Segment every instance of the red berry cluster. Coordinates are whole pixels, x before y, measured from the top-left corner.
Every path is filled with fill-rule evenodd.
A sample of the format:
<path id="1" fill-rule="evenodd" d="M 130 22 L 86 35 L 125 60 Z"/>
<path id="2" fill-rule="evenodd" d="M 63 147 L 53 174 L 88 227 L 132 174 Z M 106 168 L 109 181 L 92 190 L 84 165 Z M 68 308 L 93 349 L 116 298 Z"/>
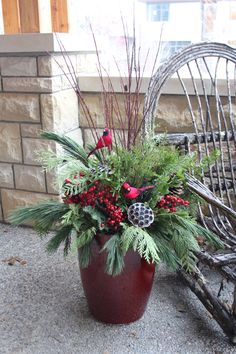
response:
<path id="1" fill-rule="evenodd" d="M 98 181 L 95 181 L 89 188 L 88 190 L 76 195 L 64 199 L 64 203 L 71 204 L 69 203 L 74 203 L 78 204 L 78 203 L 82 206 L 92 206 L 93 208 L 97 207 L 104 212 L 104 214 L 108 216 L 106 223 L 107 226 L 115 228 L 118 228 L 120 222 L 124 220 L 124 216 L 122 210 L 117 206 L 115 204 L 117 200 L 117 196 L 112 194 L 111 190 L 109 186 L 103 185 Z"/>
<path id="2" fill-rule="evenodd" d="M 179 206 L 185 206 L 185 207 L 189 206 L 189 201 L 184 200 L 180 198 L 170 195 L 164 195 L 157 204 L 157 207 L 160 208 L 166 209 L 169 212 L 176 212 L 176 207 Z"/>

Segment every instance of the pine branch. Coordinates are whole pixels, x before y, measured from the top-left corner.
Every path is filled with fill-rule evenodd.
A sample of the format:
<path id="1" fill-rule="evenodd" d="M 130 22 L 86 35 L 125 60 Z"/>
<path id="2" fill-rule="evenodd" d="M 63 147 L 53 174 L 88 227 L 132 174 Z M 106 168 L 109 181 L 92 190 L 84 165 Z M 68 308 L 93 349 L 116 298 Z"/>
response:
<path id="1" fill-rule="evenodd" d="M 196 261 L 195 253 L 200 250 L 197 240 L 197 237 L 200 235 L 206 238 L 209 243 L 217 247 L 217 248 L 222 247 L 222 243 L 218 238 L 218 237 L 198 224 L 194 219 L 186 216 L 182 217 L 176 213 L 164 213 L 160 215 L 152 227 L 150 232 L 155 242 L 160 247 L 160 258 L 169 265 L 175 269 L 179 266 L 184 267 L 187 271 L 191 271 L 195 267 Z M 162 248 L 164 244 L 166 247 Z"/>
<path id="2" fill-rule="evenodd" d="M 86 152 L 85 151 L 81 146 L 72 139 L 63 135 L 57 134 L 56 133 L 43 131 L 40 136 L 46 139 L 54 141 L 61 145 L 68 155 L 81 161 L 84 165 L 84 166 L 88 167 L 89 165 Z"/>
<path id="3" fill-rule="evenodd" d="M 86 244 L 80 248 L 79 249 L 79 261 L 81 268 L 85 268 L 89 266 L 91 258 L 91 243 L 88 243 Z"/>
<path id="4" fill-rule="evenodd" d="M 208 243 L 217 248 L 222 248 L 224 247 L 223 243 L 219 238 L 219 237 L 209 230 L 208 230 L 204 227 L 201 226 L 198 222 L 191 218 L 183 218 L 178 215 L 173 216 L 175 217 L 178 222 L 184 229 L 189 230 L 189 231 L 194 237 L 203 236 L 206 240 Z"/>
<path id="5" fill-rule="evenodd" d="M 49 253 L 53 253 L 56 252 L 60 245 L 64 242 L 64 256 L 66 256 L 67 255 L 70 248 L 71 240 L 71 235 L 73 228 L 73 226 L 71 225 L 64 225 L 66 226 L 61 227 L 50 240 L 47 244 L 46 248 Z"/>
<path id="6" fill-rule="evenodd" d="M 96 234 L 96 230 L 97 231 L 95 227 L 92 227 L 88 229 L 82 232 L 81 232 L 77 235 L 76 244 L 77 248 L 81 248 L 87 244 L 91 243 L 91 242 Z"/>
<path id="7" fill-rule="evenodd" d="M 34 228 L 41 234 L 45 234 L 49 232 L 53 225 L 54 225 L 69 211 L 69 206 L 58 201 L 48 201 L 29 207 L 25 207 L 13 210 L 9 218 L 10 222 L 15 225 L 20 225 L 27 221 L 34 221 Z"/>
<path id="8" fill-rule="evenodd" d="M 156 244 L 159 251 L 158 254 L 160 258 L 161 262 L 165 263 L 169 268 L 175 271 L 176 270 L 180 267 L 180 263 L 178 258 L 173 249 L 172 250 L 169 243 L 167 239 L 166 241 L 165 235 L 164 237 L 159 234 L 156 236 L 154 232 L 149 232 L 153 239 Z"/>

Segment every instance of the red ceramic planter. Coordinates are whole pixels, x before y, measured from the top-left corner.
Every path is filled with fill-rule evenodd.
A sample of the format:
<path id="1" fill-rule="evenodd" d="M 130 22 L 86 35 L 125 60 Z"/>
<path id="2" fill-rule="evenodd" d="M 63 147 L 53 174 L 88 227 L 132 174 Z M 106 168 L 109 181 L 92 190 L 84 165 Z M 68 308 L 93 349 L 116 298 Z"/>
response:
<path id="1" fill-rule="evenodd" d="M 104 272 L 106 259 L 106 253 L 100 251 L 108 236 L 99 234 L 93 242 L 92 247 L 92 255 L 90 265 L 86 268 L 80 268 L 82 282 L 85 294 L 91 314 L 98 320 L 106 323 L 117 324 L 126 324 L 138 320 L 144 313 L 152 287 L 155 268 L 154 264 L 149 264 L 136 253 L 132 251 L 128 252 L 125 257 L 125 266 L 123 272 L 119 275 L 114 277 L 109 275 Z"/>

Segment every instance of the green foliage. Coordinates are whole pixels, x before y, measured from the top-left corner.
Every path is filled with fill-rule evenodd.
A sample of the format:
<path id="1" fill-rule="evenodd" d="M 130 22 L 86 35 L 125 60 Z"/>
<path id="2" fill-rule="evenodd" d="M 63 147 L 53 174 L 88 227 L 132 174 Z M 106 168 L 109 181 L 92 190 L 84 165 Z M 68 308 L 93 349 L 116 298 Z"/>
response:
<path id="1" fill-rule="evenodd" d="M 201 160 L 195 168 L 194 171 L 195 176 L 202 176 L 203 171 L 210 167 L 212 165 L 217 161 L 220 156 L 220 152 L 217 148 L 216 150 L 214 150 L 208 155 L 210 156 L 203 156 Z"/>
<path id="2" fill-rule="evenodd" d="M 13 211 L 9 218 L 10 222 L 15 225 L 19 225 L 25 222 L 29 221 L 33 221 L 35 229 L 41 234 L 47 234 L 53 226 L 60 221 L 61 218 L 67 213 L 69 209 L 68 205 L 63 204 L 58 201 L 47 201 L 33 206 L 20 208 Z"/>
<path id="3" fill-rule="evenodd" d="M 90 263 L 91 255 L 91 243 L 88 243 L 79 249 L 79 262 L 81 267 L 84 268 L 88 267 L 89 263 Z"/>
<path id="4" fill-rule="evenodd" d="M 49 253 L 51 253 L 56 252 L 60 245 L 64 242 L 64 253 L 65 257 L 67 255 L 70 248 L 71 238 L 71 234 L 73 230 L 73 229 L 72 225 L 64 225 L 66 226 L 62 226 L 59 230 L 55 232 L 55 234 L 49 241 L 46 248 Z"/>
<path id="5" fill-rule="evenodd" d="M 126 228 L 124 232 L 122 233 L 121 238 L 122 250 L 124 254 L 128 251 L 129 248 L 131 248 L 139 253 L 141 257 L 143 257 L 148 263 L 152 262 L 154 263 L 158 263 L 160 259 L 159 258 L 158 254 L 159 250 L 158 250 L 157 246 L 148 232 L 143 229 L 133 226 L 131 226 Z"/>
<path id="6" fill-rule="evenodd" d="M 43 168 L 47 171 L 52 171 L 50 170 L 56 169 L 60 166 L 61 166 L 65 163 L 65 159 L 67 159 L 67 157 L 62 155 L 58 156 L 55 151 L 49 150 L 47 151 L 40 151 L 36 153 L 37 157 L 38 157 L 37 159 L 41 164 Z"/>
<path id="7" fill-rule="evenodd" d="M 124 265 L 124 256 L 122 251 L 120 235 L 118 234 L 114 234 L 105 244 L 101 251 L 107 251 L 107 258 L 106 267 L 105 271 L 109 274 L 114 276 L 120 274 L 123 269 Z"/>
<path id="8" fill-rule="evenodd" d="M 85 246 L 87 244 L 91 243 L 91 242 L 96 234 L 96 229 L 95 227 L 91 227 L 84 231 L 79 233 L 77 236 L 76 243 L 77 248 L 81 248 Z"/>
<path id="9" fill-rule="evenodd" d="M 77 143 L 72 139 L 66 136 L 50 132 L 43 131 L 41 134 L 41 137 L 56 142 L 63 147 L 64 151 L 66 152 L 69 157 L 72 157 L 79 160 L 83 163 L 84 166 L 88 166 L 88 163 L 87 154 L 83 148 Z"/>
<path id="10" fill-rule="evenodd" d="M 201 226 L 193 219 L 189 217 L 186 213 L 181 215 L 181 213 L 163 213 L 158 216 L 151 228 L 150 233 L 154 240 L 160 251 L 159 253 L 160 259 L 173 269 L 176 269 L 181 266 L 190 271 L 194 268 L 196 259 L 195 255 L 200 249 L 197 241 L 197 237 L 200 236 L 204 237 L 208 243 L 218 248 L 222 248 L 223 246 L 222 242 L 211 232 Z"/>
<path id="11" fill-rule="evenodd" d="M 124 266 L 124 256 L 130 249 L 135 251 L 148 262 L 158 264 L 161 260 L 173 269 L 183 267 L 190 272 L 195 267 L 196 259 L 195 253 L 199 251 L 198 236 L 204 237 L 207 242 L 217 248 L 223 247 L 221 241 L 213 234 L 201 226 L 190 216 L 199 199 L 186 188 L 186 173 L 191 170 L 200 173 L 216 159 L 217 153 L 211 155 L 198 164 L 195 154 L 185 156 L 173 147 L 167 146 L 165 136 L 157 141 L 150 141 L 132 146 L 128 149 L 121 147 L 110 153 L 107 149 L 102 149 L 88 158 L 86 152 L 81 146 L 71 139 L 62 135 L 43 131 L 42 137 L 56 142 L 63 147 L 63 153 L 59 156 L 52 151 L 41 153 L 40 157 L 46 170 L 56 169 L 64 203 L 57 201 L 49 201 L 15 210 L 9 220 L 16 225 L 32 220 L 36 229 L 40 234 L 46 234 L 53 228 L 55 232 L 47 244 L 47 252 L 54 252 L 64 243 L 64 255 L 68 254 L 71 244 L 79 250 L 81 267 L 86 267 L 90 264 L 92 243 L 98 231 L 107 232 L 111 235 L 101 251 L 107 253 L 106 270 L 107 274 L 116 275 L 120 273 Z M 155 220 L 147 229 L 131 226 L 127 217 L 127 208 L 136 201 L 141 201 L 153 209 Z M 183 198 L 191 202 L 191 207 L 177 206 L 177 211 L 169 212 L 156 206 L 161 197 L 168 194 L 172 187 L 184 187 Z M 108 186 L 110 202 L 109 207 L 104 200 L 98 200 L 93 204 L 82 203 L 78 195 L 84 191 L 83 197 L 88 196 L 90 187 L 97 189 L 89 198 L 95 198 L 104 186 Z M 137 200 L 129 200 L 123 195 L 122 186 L 125 181 L 137 188 L 153 184 L 155 187 L 141 194 Z M 111 213 L 119 207 L 123 212 L 123 218 L 121 223 L 116 226 L 109 226 L 107 219 L 115 216 Z M 94 147 L 89 146 L 89 151 Z"/>
<path id="12" fill-rule="evenodd" d="M 179 186 L 185 179 L 184 173 L 190 169 L 192 169 L 196 162 L 196 158 L 195 154 L 187 156 L 181 156 L 179 152 L 172 147 L 161 144 L 157 145 L 153 142 L 146 142 L 142 145 L 137 145 L 131 148 L 131 150 L 119 149 L 117 153 L 110 156 L 110 163 L 114 172 L 109 178 L 108 182 L 112 185 L 114 189 L 120 192 L 120 187 L 125 180 L 133 186 L 140 187 L 150 184 L 154 184 L 156 186 L 155 190 L 145 192 L 146 198 L 143 200 L 150 200 L 150 206 L 153 207 L 160 198 L 163 195 L 168 193 L 170 187 L 175 186 Z"/>

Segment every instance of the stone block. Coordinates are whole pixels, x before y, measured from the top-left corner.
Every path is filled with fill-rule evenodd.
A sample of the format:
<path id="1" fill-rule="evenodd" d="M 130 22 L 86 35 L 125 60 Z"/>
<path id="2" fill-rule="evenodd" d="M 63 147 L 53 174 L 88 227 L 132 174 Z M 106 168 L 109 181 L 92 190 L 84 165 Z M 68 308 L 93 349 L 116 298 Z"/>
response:
<path id="1" fill-rule="evenodd" d="M 73 90 L 67 90 L 56 93 L 50 94 L 41 94 L 41 104 L 42 124 L 44 130 L 52 130 L 58 132 L 64 132 L 73 129 L 77 128 L 79 125 L 79 121 L 78 102 L 77 97 Z"/>
<path id="2" fill-rule="evenodd" d="M 84 143 L 83 140 L 82 132 L 80 128 L 78 128 L 76 129 L 66 133 L 65 135 L 69 137 L 75 141 L 82 146 L 83 146 Z"/>
<path id="3" fill-rule="evenodd" d="M 85 93 L 87 94 L 83 94 L 83 98 L 86 103 L 88 107 L 94 123 L 96 127 L 100 128 L 104 128 L 105 126 L 105 120 L 103 108 L 102 103 L 101 94 L 95 93 Z M 89 127 L 89 121 L 88 121 L 84 112 L 80 104 L 79 106 L 80 112 L 79 122 L 80 120 L 80 126 L 83 127 Z"/>
<path id="4" fill-rule="evenodd" d="M 0 203 L 0 221 L 3 221 L 3 215 L 2 210 L 2 206 Z"/>
<path id="5" fill-rule="evenodd" d="M 4 220 L 8 222 L 8 219 L 9 213 L 18 207 L 22 207 L 31 205 L 39 203 L 43 201 L 50 200 L 59 200 L 61 199 L 57 196 L 49 194 L 38 193 L 23 191 L 18 190 L 2 189 L 1 193 L 2 197 L 2 205 Z M 25 224 L 29 224 L 31 223 L 27 223 Z"/>
<path id="6" fill-rule="evenodd" d="M 69 69 L 67 66 L 65 59 L 61 54 L 57 55 L 55 54 L 51 56 L 39 56 L 38 59 L 38 72 L 39 76 L 48 76 L 61 75 L 67 73 L 69 73 Z M 74 55 L 67 55 L 67 59 L 69 59 L 72 66 L 71 66 L 70 70 L 72 73 L 74 69 L 76 72 L 76 56 Z"/>
<path id="7" fill-rule="evenodd" d="M 17 57 L 3 57 L 0 59 L 1 71 L 2 76 L 37 76 L 37 71 L 36 58 L 34 57 L 24 57 L 21 56 Z"/>
<path id="8" fill-rule="evenodd" d="M 41 167 L 30 166 L 22 165 L 14 165 L 15 181 L 16 185 L 16 189 L 20 189 L 38 192 L 46 192 L 45 174 Z"/>
<path id="9" fill-rule="evenodd" d="M 194 128 L 191 115 L 189 111 L 188 104 L 185 96 L 181 95 L 161 95 L 155 115 L 156 129 L 157 132 L 167 132 L 172 133 L 185 132 L 187 133 L 194 132 Z M 200 111 L 199 113 L 197 98 L 190 95 L 189 98 L 191 102 L 192 109 L 195 120 L 199 131 L 203 131 L 201 120 Z M 212 123 L 214 129 L 218 128 L 216 105 L 214 95 L 213 97 L 209 97 L 209 105 L 211 113 Z M 221 98 L 222 106 L 225 115 L 226 121 L 229 121 L 229 115 L 227 111 L 227 105 L 228 104 L 224 105 L 224 97 Z M 200 96 L 204 118 L 206 115 L 205 98 Z"/>
<path id="10" fill-rule="evenodd" d="M 18 78 L 20 77 L 4 78 L 2 79 L 3 83 L 3 90 L 7 91 L 22 92 L 30 92 L 49 93 L 62 90 L 62 89 L 66 88 L 66 83 L 63 81 L 61 76 L 57 76 L 53 78 L 37 78 L 39 77 L 34 78 L 30 77 L 31 78 L 24 77 Z M 67 86 L 69 86 L 68 82 Z"/>
<path id="11" fill-rule="evenodd" d="M 59 192 L 59 187 L 57 183 L 57 179 L 56 172 L 52 171 L 48 172 L 46 172 L 46 177 L 47 189 L 48 193 L 54 194 L 58 195 L 60 191 Z"/>
<path id="12" fill-rule="evenodd" d="M 193 130 L 192 118 L 187 106 L 186 98 L 183 96 L 167 95 L 163 95 L 165 96 L 161 96 L 159 101 L 155 116 L 156 122 L 156 131 L 161 132 L 167 132 L 171 133 L 182 132 L 192 132 Z M 197 102 L 192 101 L 193 110 L 197 109 Z"/>
<path id="13" fill-rule="evenodd" d="M 14 183 L 13 174 L 12 165 L 10 164 L 4 163 L 0 163 L 0 187 L 10 188 L 14 188 Z"/>
<path id="14" fill-rule="evenodd" d="M 21 142 L 20 129 L 19 124 L 7 123 L 0 123 L 0 161 L 5 162 L 22 162 L 22 151 Z"/>
<path id="15" fill-rule="evenodd" d="M 42 128 L 43 127 L 39 124 L 21 124 L 21 133 L 22 137 L 31 137 L 29 138 L 39 137 L 40 135 L 40 131 Z"/>
<path id="16" fill-rule="evenodd" d="M 23 152 L 24 162 L 25 164 L 36 165 L 40 165 L 37 154 L 41 151 L 46 151 L 51 149 L 55 151 L 55 143 L 46 140 L 34 138 L 23 138 Z"/>
<path id="17" fill-rule="evenodd" d="M 3 93 L 3 91 L 0 95 L 0 104 L 1 120 L 7 121 L 36 122 L 40 122 L 39 99 L 39 95 L 35 94 L 8 93 Z"/>
<path id="18" fill-rule="evenodd" d="M 101 94 L 97 93 L 84 93 L 83 97 L 90 112 L 94 123 L 96 127 L 100 128 L 104 128 L 106 125 L 106 115 L 104 107 L 103 98 Z M 107 119 L 112 121 L 115 129 L 120 129 L 122 125 L 127 129 L 128 125 L 127 115 L 125 107 L 127 104 L 126 100 L 126 96 L 122 94 L 111 94 L 110 99 L 108 96 L 108 103 L 110 107 L 110 101 L 113 102 L 113 107 L 109 110 L 113 112 L 113 116 Z M 143 116 L 143 95 L 139 94 L 139 102 L 138 115 L 132 110 L 133 114 L 132 121 L 137 117 L 140 124 Z M 83 110 L 80 104 L 80 127 L 89 127 L 89 123 Z M 136 108 L 136 104 L 134 104 L 137 98 L 134 94 L 131 98 L 131 106 Z"/>

